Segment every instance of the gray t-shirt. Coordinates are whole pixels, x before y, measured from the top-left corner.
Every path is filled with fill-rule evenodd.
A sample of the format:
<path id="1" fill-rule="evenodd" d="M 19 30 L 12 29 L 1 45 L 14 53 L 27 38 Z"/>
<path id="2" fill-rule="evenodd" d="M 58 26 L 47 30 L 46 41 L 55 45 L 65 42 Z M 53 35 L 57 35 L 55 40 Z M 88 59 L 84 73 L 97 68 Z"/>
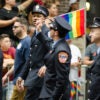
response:
<path id="1" fill-rule="evenodd" d="M 98 48 L 96 44 L 94 43 L 92 44 L 91 44 L 88 46 L 87 47 L 85 52 L 85 56 L 89 57 L 91 59 L 89 60 L 94 60 L 95 59 L 97 54 L 96 53 Z"/>
<path id="2" fill-rule="evenodd" d="M 90 58 L 90 60 L 95 60 L 95 59 L 97 55 L 97 50 L 98 48 L 96 44 L 94 43 L 89 45 L 88 45 L 85 52 L 85 56 Z M 86 78 L 89 79 L 91 78 L 91 73 L 90 75 L 91 72 L 90 67 L 92 66 L 89 66 L 86 70 Z"/>

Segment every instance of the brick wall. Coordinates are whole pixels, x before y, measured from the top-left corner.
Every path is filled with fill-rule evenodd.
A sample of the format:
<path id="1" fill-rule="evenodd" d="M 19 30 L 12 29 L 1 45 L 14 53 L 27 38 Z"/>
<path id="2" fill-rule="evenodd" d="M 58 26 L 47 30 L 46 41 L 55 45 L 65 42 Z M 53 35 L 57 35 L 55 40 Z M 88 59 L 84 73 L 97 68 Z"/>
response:
<path id="1" fill-rule="evenodd" d="M 69 0 L 61 0 L 60 3 L 59 12 L 60 14 L 65 13 L 68 11 L 69 7 Z"/>

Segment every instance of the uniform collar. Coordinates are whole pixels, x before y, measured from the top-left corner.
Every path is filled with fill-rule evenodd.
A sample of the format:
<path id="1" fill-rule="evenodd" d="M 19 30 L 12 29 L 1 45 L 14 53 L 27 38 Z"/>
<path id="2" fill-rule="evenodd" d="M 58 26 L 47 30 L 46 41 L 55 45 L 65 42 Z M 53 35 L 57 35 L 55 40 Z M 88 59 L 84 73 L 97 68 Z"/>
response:
<path id="1" fill-rule="evenodd" d="M 65 38 L 62 38 L 56 41 L 54 41 L 53 46 L 53 48 L 57 48 L 56 47 L 59 43 L 61 41 L 65 40 Z"/>

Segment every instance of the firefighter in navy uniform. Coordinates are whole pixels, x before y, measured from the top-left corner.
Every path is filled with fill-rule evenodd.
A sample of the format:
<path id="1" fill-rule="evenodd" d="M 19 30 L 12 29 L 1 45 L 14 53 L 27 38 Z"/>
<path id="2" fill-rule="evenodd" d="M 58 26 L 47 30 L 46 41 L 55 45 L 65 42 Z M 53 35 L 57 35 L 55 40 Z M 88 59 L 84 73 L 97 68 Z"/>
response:
<path id="1" fill-rule="evenodd" d="M 91 42 L 94 42 L 98 47 L 97 52 L 97 56 L 95 60 L 95 61 L 91 67 L 91 82 L 89 90 L 88 89 L 89 95 L 89 99 L 87 100 L 100 100 L 100 17 L 95 17 L 93 23 L 90 27 L 90 32 L 89 36 L 91 37 Z"/>
<path id="2" fill-rule="evenodd" d="M 30 54 L 29 60 L 26 62 L 26 66 L 24 70 L 22 72 L 16 83 L 18 88 L 20 88 L 19 90 L 24 87 L 21 86 L 22 81 L 25 80 L 25 82 L 24 86 L 27 87 L 26 95 L 25 96 L 25 100 L 38 100 L 38 97 L 40 93 L 41 88 L 43 84 L 43 77 L 45 73 L 46 67 L 44 63 L 44 56 L 48 50 L 49 49 L 45 48 L 43 44 L 38 40 L 37 35 L 38 32 L 36 28 L 36 30 L 33 34 L 31 41 Z M 36 5 L 37 6 L 33 7 L 33 12 L 32 10 L 33 17 L 36 17 L 33 19 L 36 19 L 38 16 L 38 18 L 39 19 L 35 20 L 33 20 L 35 24 L 35 26 L 37 26 L 38 20 L 42 20 L 41 21 L 43 24 L 45 19 L 48 15 L 48 12 L 46 8 L 42 6 Z M 46 34 L 45 35 L 47 39 L 48 40 L 49 40 L 47 36 L 46 32 L 48 32 L 48 29 L 45 24 L 42 27 L 42 34 Z"/>
<path id="3" fill-rule="evenodd" d="M 71 30 L 71 26 L 62 18 L 58 16 L 57 16 L 54 21 L 50 25 L 50 35 L 54 42 L 52 46 L 52 50 L 49 51 L 46 55 L 44 59 L 45 63 L 47 67 L 46 73 L 44 77 L 44 83 L 42 89 L 42 90 L 39 97 L 40 99 L 41 100 L 69 100 L 69 96 L 71 95 L 66 95 L 70 93 L 69 92 L 68 87 L 70 83 L 69 82 L 69 74 L 70 66 L 71 54 L 70 49 L 67 43 L 66 42 L 65 37 L 66 33 L 67 33 Z M 40 34 L 39 33 L 38 36 L 40 35 L 40 38 L 43 36 Z M 43 41 L 41 41 L 41 42 L 45 44 Z M 41 33 L 41 29 L 40 32 Z M 43 39 L 41 39 L 39 39 L 41 40 Z"/>

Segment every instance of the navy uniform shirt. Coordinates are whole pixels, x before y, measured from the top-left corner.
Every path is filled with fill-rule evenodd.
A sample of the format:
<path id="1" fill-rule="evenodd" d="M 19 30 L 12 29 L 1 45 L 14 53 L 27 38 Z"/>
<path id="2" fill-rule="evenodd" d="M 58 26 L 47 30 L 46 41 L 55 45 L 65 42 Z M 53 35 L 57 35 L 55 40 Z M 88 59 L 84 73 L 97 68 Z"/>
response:
<path id="1" fill-rule="evenodd" d="M 37 86 L 41 87 L 43 82 L 43 79 L 38 77 L 37 72 L 38 74 L 38 71 L 41 67 L 45 65 L 44 61 L 44 57 L 45 55 L 48 51 L 48 49 L 44 46 L 45 45 L 40 42 L 42 40 L 37 39 L 39 38 L 36 33 L 36 31 L 35 31 L 31 39 L 30 52 L 29 58 L 25 66 L 26 66 L 24 70 L 22 71 L 21 76 L 25 81 L 25 86 L 33 86 L 31 87 Z M 46 26 L 45 28 L 43 27 L 41 34 L 45 34 L 44 35 L 48 41 L 47 37 L 46 32 L 47 34 L 48 30 Z"/>
<path id="2" fill-rule="evenodd" d="M 50 98 L 55 96 L 59 99 L 61 95 L 63 95 L 65 92 L 69 83 L 69 72 L 70 66 L 71 54 L 70 49 L 68 45 L 65 40 L 66 39 L 61 39 L 58 41 L 55 42 L 57 43 L 54 42 L 55 45 L 54 46 L 53 51 L 48 53 L 45 57 L 45 63 L 47 67 L 47 69 L 44 80 L 44 84 L 40 95 L 40 98 Z M 67 54 L 68 56 L 65 55 Z"/>

